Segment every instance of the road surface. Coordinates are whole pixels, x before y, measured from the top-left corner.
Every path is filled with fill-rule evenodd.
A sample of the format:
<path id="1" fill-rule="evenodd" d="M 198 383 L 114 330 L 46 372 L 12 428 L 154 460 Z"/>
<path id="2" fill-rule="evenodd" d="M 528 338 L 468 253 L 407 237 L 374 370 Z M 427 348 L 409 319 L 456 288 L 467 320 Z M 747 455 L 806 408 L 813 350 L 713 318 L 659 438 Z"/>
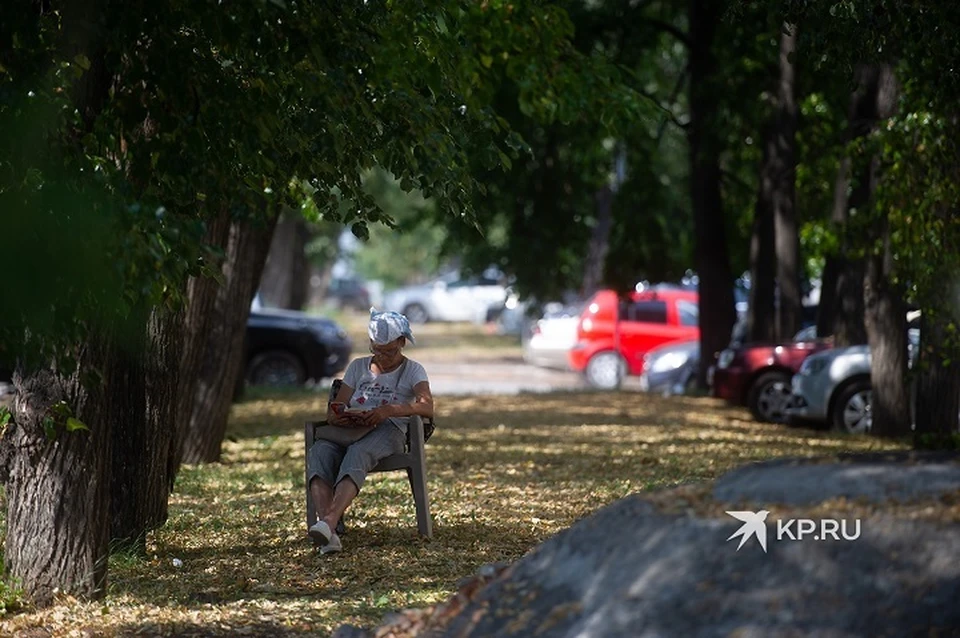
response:
<path id="1" fill-rule="evenodd" d="M 430 378 L 431 388 L 435 395 L 480 394 L 516 394 L 522 392 L 548 392 L 558 390 L 588 389 L 587 385 L 579 373 L 535 367 L 515 358 L 458 361 L 447 358 L 431 360 L 427 357 L 414 357 L 425 367 Z M 638 378 L 630 377 L 624 381 L 623 388 L 639 391 Z"/>

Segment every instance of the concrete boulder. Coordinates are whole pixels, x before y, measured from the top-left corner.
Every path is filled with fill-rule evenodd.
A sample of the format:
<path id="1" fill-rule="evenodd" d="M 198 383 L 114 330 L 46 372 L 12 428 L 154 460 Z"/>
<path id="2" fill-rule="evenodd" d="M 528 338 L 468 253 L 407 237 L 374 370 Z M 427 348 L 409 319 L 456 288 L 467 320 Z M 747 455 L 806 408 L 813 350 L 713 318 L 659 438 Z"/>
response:
<path id="1" fill-rule="evenodd" d="M 334 636 L 578 637 L 739 636 L 865 636 L 960 635 L 960 463 L 952 456 L 903 453 L 816 461 L 783 460 L 751 465 L 726 474 L 711 485 L 688 486 L 621 499 L 551 538 L 514 564 L 490 569 L 467 582 L 449 602 L 427 610 L 400 612 L 374 631 L 343 627 Z M 742 522 L 725 513 L 729 511 L 765 511 L 766 552 L 752 536 L 737 550 Z M 845 521 L 846 536 L 819 538 L 824 520 Z M 816 529 L 798 539 L 798 520 Z"/>

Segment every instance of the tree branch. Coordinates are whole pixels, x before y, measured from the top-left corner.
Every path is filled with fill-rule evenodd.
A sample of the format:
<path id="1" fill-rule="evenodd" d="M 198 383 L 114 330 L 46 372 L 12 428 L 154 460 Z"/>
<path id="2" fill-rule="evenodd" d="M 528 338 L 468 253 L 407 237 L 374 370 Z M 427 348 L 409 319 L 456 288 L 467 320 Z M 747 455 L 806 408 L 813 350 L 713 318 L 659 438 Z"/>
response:
<path id="1" fill-rule="evenodd" d="M 673 104 L 675 104 L 680 91 L 685 83 L 688 73 L 690 67 L 685 67 L 683 72 L 678 76 L 677 81 L 671 93 L 668 105 L 665 109 L 670 117 L 664 117 L 659 126 L 656 138 L 656 146 L 658 146 L 665 132 L 668 121 L 672 121 L 683 129 L 687 128 L 687 125 L 683 125 L 678 122 L 673 115 L 671 108 Z"/>
<path id="2" fill-rule="evenodd" d="M 645 23 L 659 30 L 671 35 L 689 49 L 691 48 L 691 44 L 688 34 L 668 22 L 654 18 L 643 18 Z"/>
<path id="3" fill-rule="evenodd" d="M 749 193 L 753 193 L 753 188 L 739 177 L 730 171 L 721 167 L 720 172 L 721 178 Z"/>
<path id="4" fill-rule="evenodd" d="M 662 128 L 668 120 L 682 130 L 686 130 L 689 126 L 689 124 L 681 122 L 678 120 L 670 108 L 660 103 L 656 96 L 650 94 L 639 90 L 638 94 L 650 101 L 654 105 L 663 112 L 665 117 L 664 121 L 661 125 L 661 130 L 658 134 L 658 143 L 659 141 L 659 135 L 662 134 Z M 680 76 L 675 92 L 677 91 L 680 85 L 681 87 L 687 73 L 685 73 Z M 676 97 L 674 94 L 672 102 Z"/>

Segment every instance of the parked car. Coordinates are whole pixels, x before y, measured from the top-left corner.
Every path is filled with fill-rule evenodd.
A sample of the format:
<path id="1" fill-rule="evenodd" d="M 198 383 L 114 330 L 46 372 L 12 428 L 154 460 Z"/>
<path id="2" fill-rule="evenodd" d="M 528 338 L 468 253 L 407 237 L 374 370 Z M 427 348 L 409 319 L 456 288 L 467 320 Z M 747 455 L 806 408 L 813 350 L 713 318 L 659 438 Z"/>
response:
<path id="1" fill-rule="evenodd" d="M 786 410 L 789 420 L 794 423 L 827 424 L 835 429 L 851 433 L 869 432 L 872 427 L 872 393 L 871 372 L 872 358 L 868 345 L 859 345 L 835 349 L 808 357 L 793 377 L 791 385 L 792 395 Z M 912 366 L 919 344 L 919 329 L 908 329 L 908 361 Z"/>
<path id="2" fill-rule="evenodd" d="M 502 281 L 502 274 L 494 270 L 488 270 L 483 275 L 462 278 L 455 271 L 423 285 L 399 288 L 388 293 L 384 299 L 384 309 L 402 312 L 413 323 L 425 323 L 429 321 L 448 322 L 467 322 L 482 323 L 495 316 L 504 306 L 508 292 Z"/>
<path id="3" fill-rule="evenodd" d="M 782 343 L 748 343 L 723 350 L 718 356 L 709 378 L 712 395 L 748 408 L 755 419 L 767 422 L 784 422 L 786 418 L 786 408 L 791 399 L 791 379 L 808 356 L 832 347 L 832 341 L 823 339 L 802 340 Z M 802 337 L 809 335 L 797 333 Z"/>
<path id="4" fill-rule="evenodd" d="M 625 375 L 640 375 L 643 370 L 643 356 L 657 346 L 676 341 L 699 339 L 698 310 L 698 296 L 696 292 L 668 286 L 656 286 L 640 292 L 633 292 L 621 302 L 614 290 L 599 290 L 586 304 L 577 324 L 577 339 L 569 354 L 570 368 L 584 374 L 587 381 L 593 387 L 608 389 L 616 387 Z"/>
<path id="5" fill-rule="evenodd" d="M 640 386 L 642 390 L 650 392 L 660 392 L 666 394 L 684 394 L 695 385 L 700 362 L 700 343 L 696 339 L 669 343 L 649 351 L 643 358 L 643 370 L 640 376 Z"/>
<path id="6" fill-rule="evenodd" d="M 569 370 L 568 353 L 577 340 L 577 329 L 582 309 L 581 305 L 565 305 L 559 304 L 548 304 L 543 316 L 534 323 L 531 329 L 522 335 L 523 358 L 529 364 L 542 367 Z"/>
<path id="7" fill-rule="evenodd" d="M 352 341 L 341 326 L 329 319 L 316 317 L 301 312 L 262 308 L 257 299 L 252 307 L 246 328 L 245 351 L 245 379 L 249 385 L 301 385 L 307 381 L 333 377 L 347 366 L 352 350 Z"/>
<path id="8" fill-rule="evenodd" d="M 805 305 L 801 307 L 801 315 L 800 319 L 801 329 L 794 337 L 793 341 L 815 340 L 816 336 L 816 318 L 818 309 L 818 305 Z M 747 315 L 745 309 L 742 313 L 738 311 L 738 318 L 731 332 L 730 348 L 735 348 L 740 346 L 747 342 Z M 806 335 L 801 339 L 800 334 Z"/>
<path id="9" fill-rule="evenodd" d="M 363 281 L 352 278 L 333 278 L 330 283 L 326 292 L 325 298 L 335 303 L 338 308 L 343 309 L 351 308 L 362 312 L 369 311 L 372 304 L 369 290 Z"/>

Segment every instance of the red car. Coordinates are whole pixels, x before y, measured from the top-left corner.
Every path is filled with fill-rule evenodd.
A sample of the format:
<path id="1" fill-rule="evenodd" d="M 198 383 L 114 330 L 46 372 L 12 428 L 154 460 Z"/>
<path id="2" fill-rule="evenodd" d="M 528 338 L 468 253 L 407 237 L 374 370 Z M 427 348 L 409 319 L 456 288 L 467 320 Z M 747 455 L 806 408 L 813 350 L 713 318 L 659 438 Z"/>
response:
<path id="1" fill-rule="evenodd" d="M 584 374 L 588 383 L 595 387 L 609 389 L 617 387 L 625 374 L 640 375 L 643 369 L 643 357 L 649 350 L 671 341 L 699 339 L 698 296 L 695 291 L 673 288 L 654 288 L 640 292 L 634 292 L 619 302 L 614 290 L 602 290 L 596 293 L 585 306 L 578 323 L 576 343 L 569 352 L 568 357 L 571 368 Z"/>
<path id="2" fill-rule="evenodd" d="M 807 356 L 833 347 L 831 341 L 812 339 L 775 344 L 747 343 L 735 348 L 724 349 L 719 355 L 713 368 L 710 383 L 713 396 L 748 407 L 755 419 L 767 422 L 786 422 L 785 410 L 791 397 L 791 380 Z"/>

